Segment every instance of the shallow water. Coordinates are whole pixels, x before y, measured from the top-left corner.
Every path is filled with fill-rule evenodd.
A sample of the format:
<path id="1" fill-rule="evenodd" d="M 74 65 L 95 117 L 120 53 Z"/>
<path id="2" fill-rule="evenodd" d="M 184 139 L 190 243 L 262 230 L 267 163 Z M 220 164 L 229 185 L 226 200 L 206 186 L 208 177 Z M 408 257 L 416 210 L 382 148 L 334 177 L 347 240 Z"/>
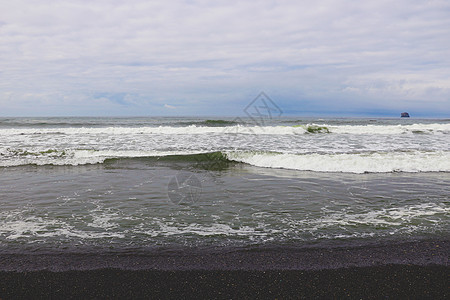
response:
<path id="1" fill-rule="evenodd" d="M 261 126 L 231 119 L 209 122 L 205 119 L 191 118 L 128 119 L 94 118 L 22 119 L 0 119 L 0 179 L 0 252 L 103 251 L 124 251 L 178 247 L 248 247 L 272 244 L 298 246 L 327 245 L 421 239 L 449 239 L 450 125 L 448 120 L 371 120 L 355 119 L 301 120 L 284 118 Z M 308 126 L 326 127 L 328 132 L 308 132 Z M 199 156 L 193 153 L 207 153 Z"/>

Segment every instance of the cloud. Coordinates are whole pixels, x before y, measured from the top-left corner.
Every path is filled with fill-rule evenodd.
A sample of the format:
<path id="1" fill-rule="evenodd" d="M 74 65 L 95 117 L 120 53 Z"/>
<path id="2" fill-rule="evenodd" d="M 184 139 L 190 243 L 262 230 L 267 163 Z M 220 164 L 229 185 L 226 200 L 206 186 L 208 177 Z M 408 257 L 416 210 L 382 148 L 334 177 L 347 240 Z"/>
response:
<path id="1" fill-rule="evenodd" d="M 176 107 L 168 104 L 164 104 L 164 107 L 170 109 L 176 109 Z"/>
<path id="2" fill-rule="evenodd" d="M 401 0 L 397 1 L 289 1 L 178 1 L 162 2 L 138 0 L 128 1 L 88 1 L 19 0 L 0 3 L 0 101 L 3 114 L 24 114 L 29 107 L 34 105 L 36 113 L 64 113 L 75 108 L 78 114 L 164 114 L 165 103 L 174 103 L 184 114 L 238 114 L 262 89 L 289 109 L 298 110 L 297 104 L 309 102 L 316 109 L 326 111 L 332 105 L 343 111 L 358 104 L 360 112 L 375 107 L 386 110 L 396 109 L 399 102 L 406 106 L 411 103 L 420 108 L 432 110 L 450 108 L 450 39 L 450 4 L 446 1 Z M 102 107 L 94 108 L 100 97 L 107 99 Z"/>

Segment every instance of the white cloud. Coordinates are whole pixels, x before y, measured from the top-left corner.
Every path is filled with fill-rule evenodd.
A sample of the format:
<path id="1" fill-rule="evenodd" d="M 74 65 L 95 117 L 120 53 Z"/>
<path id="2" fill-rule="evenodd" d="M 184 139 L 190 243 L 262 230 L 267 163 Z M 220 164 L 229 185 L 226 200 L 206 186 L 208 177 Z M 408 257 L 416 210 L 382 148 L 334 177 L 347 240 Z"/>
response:
<path id="1" fill-rule="evenodd" d="M 401 0 L 397 1 L 268 1 L 101 1 L 44 1 L 18 0 L 0 2 L 0 101 L 3 107 L 1 114 L 11 113 L 20 114 L 20 102 L 29 106 L 35 101 L 37 109 L 45 115 L 50 106 L 71 107 L 63 98 L 78 99 L 77 105 L 89 107 L 96 94 L 124 94 L 123 100 L 130 105 L 126 110 L 116 110 L 117 103 L 106 101 L 97 114 L 131 113 L 156 113 L 168 102 L 173 103 L 187 114 L 204 113 L 234 113 L 262 89 L 278 99 L 285 99 L 285 105 L 295 106 L 296 100 L 313 99 L 326 108 L 328 98 L 339 99 L 344 107 L 356 98 L 372 106 L 374 98 L 378 98 L 377 105 L 388 108 L 392 106 L 392 101 L 400 98 L 404 101 L 422 101 L 425 108 L 432 108 L 435 103 L 449 102 L 450 50 L 450 4 L 446 1 Z M 243 101 L 241 105 L 231 105 L 230 101 Z"/>

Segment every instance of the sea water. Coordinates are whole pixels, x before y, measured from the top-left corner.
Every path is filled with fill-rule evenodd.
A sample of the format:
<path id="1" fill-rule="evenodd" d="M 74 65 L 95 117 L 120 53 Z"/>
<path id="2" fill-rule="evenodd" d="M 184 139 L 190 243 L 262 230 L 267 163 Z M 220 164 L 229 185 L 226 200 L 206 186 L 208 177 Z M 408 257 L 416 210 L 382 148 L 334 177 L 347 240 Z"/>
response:
<path id="1" fill-rule="evenodd" d="M 302 247 L 375 243 L 386 241 L 426 239 L 449 239 L 450 153 L 450 120 L 429 119 L 343 118 L 274 118 L 259 124 L 248 118 L 200 118 L 192 117 L 162 118 L 136 118 L 0 118 L 0 251 L 4 253 L 25 252 L 33 253 L 67 251 L 140 251 L 181 247 L 257 247 L 270 244 Z"/>

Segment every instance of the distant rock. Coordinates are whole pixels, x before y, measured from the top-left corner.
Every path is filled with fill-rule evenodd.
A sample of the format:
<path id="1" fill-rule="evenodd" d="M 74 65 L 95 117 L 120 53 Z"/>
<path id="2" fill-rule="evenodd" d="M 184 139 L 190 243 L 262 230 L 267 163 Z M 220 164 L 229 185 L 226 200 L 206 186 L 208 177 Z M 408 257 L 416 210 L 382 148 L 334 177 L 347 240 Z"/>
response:
<path id="1" fill-rule="evenodd" d="M 401 115 L 401 117 L 410 117 L 409 113 L 406 112 L 402 112 Z"/>

